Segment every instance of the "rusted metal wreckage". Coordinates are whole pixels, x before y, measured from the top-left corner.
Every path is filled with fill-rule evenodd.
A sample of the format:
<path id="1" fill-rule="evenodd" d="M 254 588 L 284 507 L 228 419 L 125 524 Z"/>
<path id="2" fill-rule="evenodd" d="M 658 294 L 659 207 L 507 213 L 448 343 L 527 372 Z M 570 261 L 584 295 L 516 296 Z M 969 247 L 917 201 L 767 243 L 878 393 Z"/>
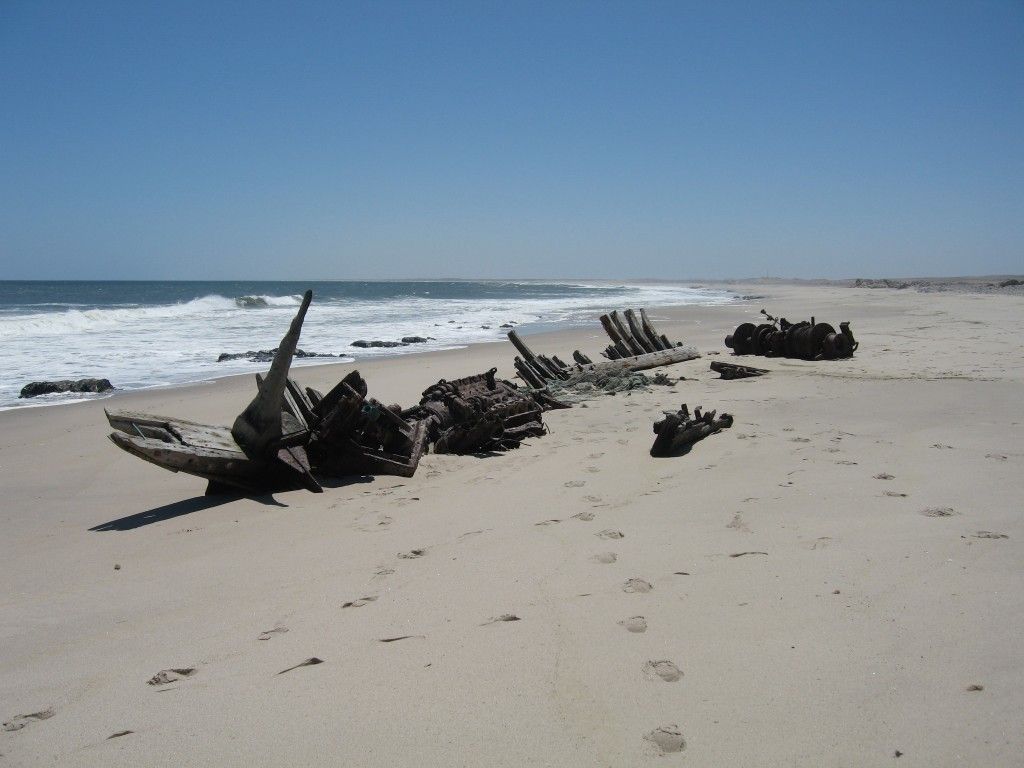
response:
<path id="1" fill-rule="evenodd" d="M 650 451 L 651 457 L 664 457 L 680 455 L 688 451 L 693 444 L 712 434 L 732 426 L 734 417 L 724 412 L 716 418 L 716 411 L 702 413 L 699 406 L 695 408 L 692 417 L 685 403 L 678 412 L 664 411 L 664 418 L 654 423 L 653 427 L 656 437 Z"/>
<path id="2" fill-rule="evenodd" d="M 774 318 L 762 308 L 761 312 L 768 322 L 760 324 L 744 323 L 738 326 L 733 333 L 725 338 L 725 345 L 730 348 L 738 355 L 754 355 L 812 360 L 850 358 L 859 345 L 851 332 L 849 322 L 841 322 L 839 333 L 829 323 L 816 323 L 814 319 L 791 324 L 784 318 Z"/>

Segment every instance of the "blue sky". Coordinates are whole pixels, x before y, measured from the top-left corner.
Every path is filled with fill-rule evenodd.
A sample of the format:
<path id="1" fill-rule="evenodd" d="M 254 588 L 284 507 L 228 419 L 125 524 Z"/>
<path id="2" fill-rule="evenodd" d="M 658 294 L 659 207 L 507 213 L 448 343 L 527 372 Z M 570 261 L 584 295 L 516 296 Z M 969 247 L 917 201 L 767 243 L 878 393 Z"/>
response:
<path id="1" fill-rule="evenodd" d="M 0 278 L 267 279 L 449 277 L 736 277 L 765 275 L 813 277 L 986 274 L 1024 271 L 1024 2 L 540 2 L 137 2 L 4 0 L 0 13 Z"/>

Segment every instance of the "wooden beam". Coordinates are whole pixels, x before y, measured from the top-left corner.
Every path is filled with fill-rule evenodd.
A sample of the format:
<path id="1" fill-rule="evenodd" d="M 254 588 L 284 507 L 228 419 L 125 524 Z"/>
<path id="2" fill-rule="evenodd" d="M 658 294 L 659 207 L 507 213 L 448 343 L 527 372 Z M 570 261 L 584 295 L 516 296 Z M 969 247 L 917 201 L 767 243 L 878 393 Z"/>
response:
<path id="1" fill-rule="evenodd" d="M 633 337 L 644 349 L 648 353 L 658 351 L 658 348 L 647 338 L 646 334 L 638 322 L 632 309 L 627 309 L 623 312 Z"/>

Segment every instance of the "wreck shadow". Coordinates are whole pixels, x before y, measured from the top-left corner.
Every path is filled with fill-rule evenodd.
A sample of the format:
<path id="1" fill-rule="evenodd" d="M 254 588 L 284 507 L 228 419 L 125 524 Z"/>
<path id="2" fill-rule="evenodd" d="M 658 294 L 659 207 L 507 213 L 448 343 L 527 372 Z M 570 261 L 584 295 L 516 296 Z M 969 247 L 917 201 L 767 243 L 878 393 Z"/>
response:
<path id="1" fill-rule="evenodd" d="M 651 457 L 657 459 L 676 458 L 690 454 L 694 444 L 692 443 L 667 453 L 656 454 L 651 454 Z"/>
<path id="2" fill-rule="evenodd" d="M 372 483 L 375 478 L 373 475 L 348 475 L 350 476 L 330 477 L 317 477 L 318 481 L 323 488 L 327 488 L 334 489 L 356 484 Z"/>
<path id="3" fill-rule="evenodd" d="M 287 507 L 288 505 L 274 499 L 272 495 L 248 496 L 227 494 L 221 495 L 199 496 L 161 506 L 96 525 L 87 530 L 94 532 L 126 531 L 215 507 L 243 498 L 248 498 L 268 506 Z"/>

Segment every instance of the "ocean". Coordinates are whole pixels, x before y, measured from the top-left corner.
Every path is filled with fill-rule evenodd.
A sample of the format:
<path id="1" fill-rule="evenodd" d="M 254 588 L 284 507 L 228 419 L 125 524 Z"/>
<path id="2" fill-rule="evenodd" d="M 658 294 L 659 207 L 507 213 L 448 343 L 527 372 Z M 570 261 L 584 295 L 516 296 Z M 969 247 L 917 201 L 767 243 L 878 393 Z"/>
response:
<path id="1" fill-rule="evenodd" d="M 268 282 L 0 281 L 0 409 L 74 402 L 98 395 L 51 395 L 19 400 L 20 389 L 30 381 L 107 377 L 118 390 L 135 390 L 204 380 L 265 369 L 268 364 L 237 360 L 218 362 L 220 354 L 275 349 L 307 288 L 315 292 L 299 344 L 304 351 L 335 354 L 341 357 L 296 359 L 292 367 L 458 347 L 473 343 L 506 341 L 504 324 L 513 323 L 529 332 L 568 325 L 596 324 L 598 315 L 614 308 L 726 303 L 734 298 L 731 292 L 692 286 L 657 283 L 619 284 L 590 282 L 497 281 Z M 350 345 L 357 340 L 399 341 L 403 336 L 433 337 L 428 343 L 395 348 L 357 348 Z"/>

